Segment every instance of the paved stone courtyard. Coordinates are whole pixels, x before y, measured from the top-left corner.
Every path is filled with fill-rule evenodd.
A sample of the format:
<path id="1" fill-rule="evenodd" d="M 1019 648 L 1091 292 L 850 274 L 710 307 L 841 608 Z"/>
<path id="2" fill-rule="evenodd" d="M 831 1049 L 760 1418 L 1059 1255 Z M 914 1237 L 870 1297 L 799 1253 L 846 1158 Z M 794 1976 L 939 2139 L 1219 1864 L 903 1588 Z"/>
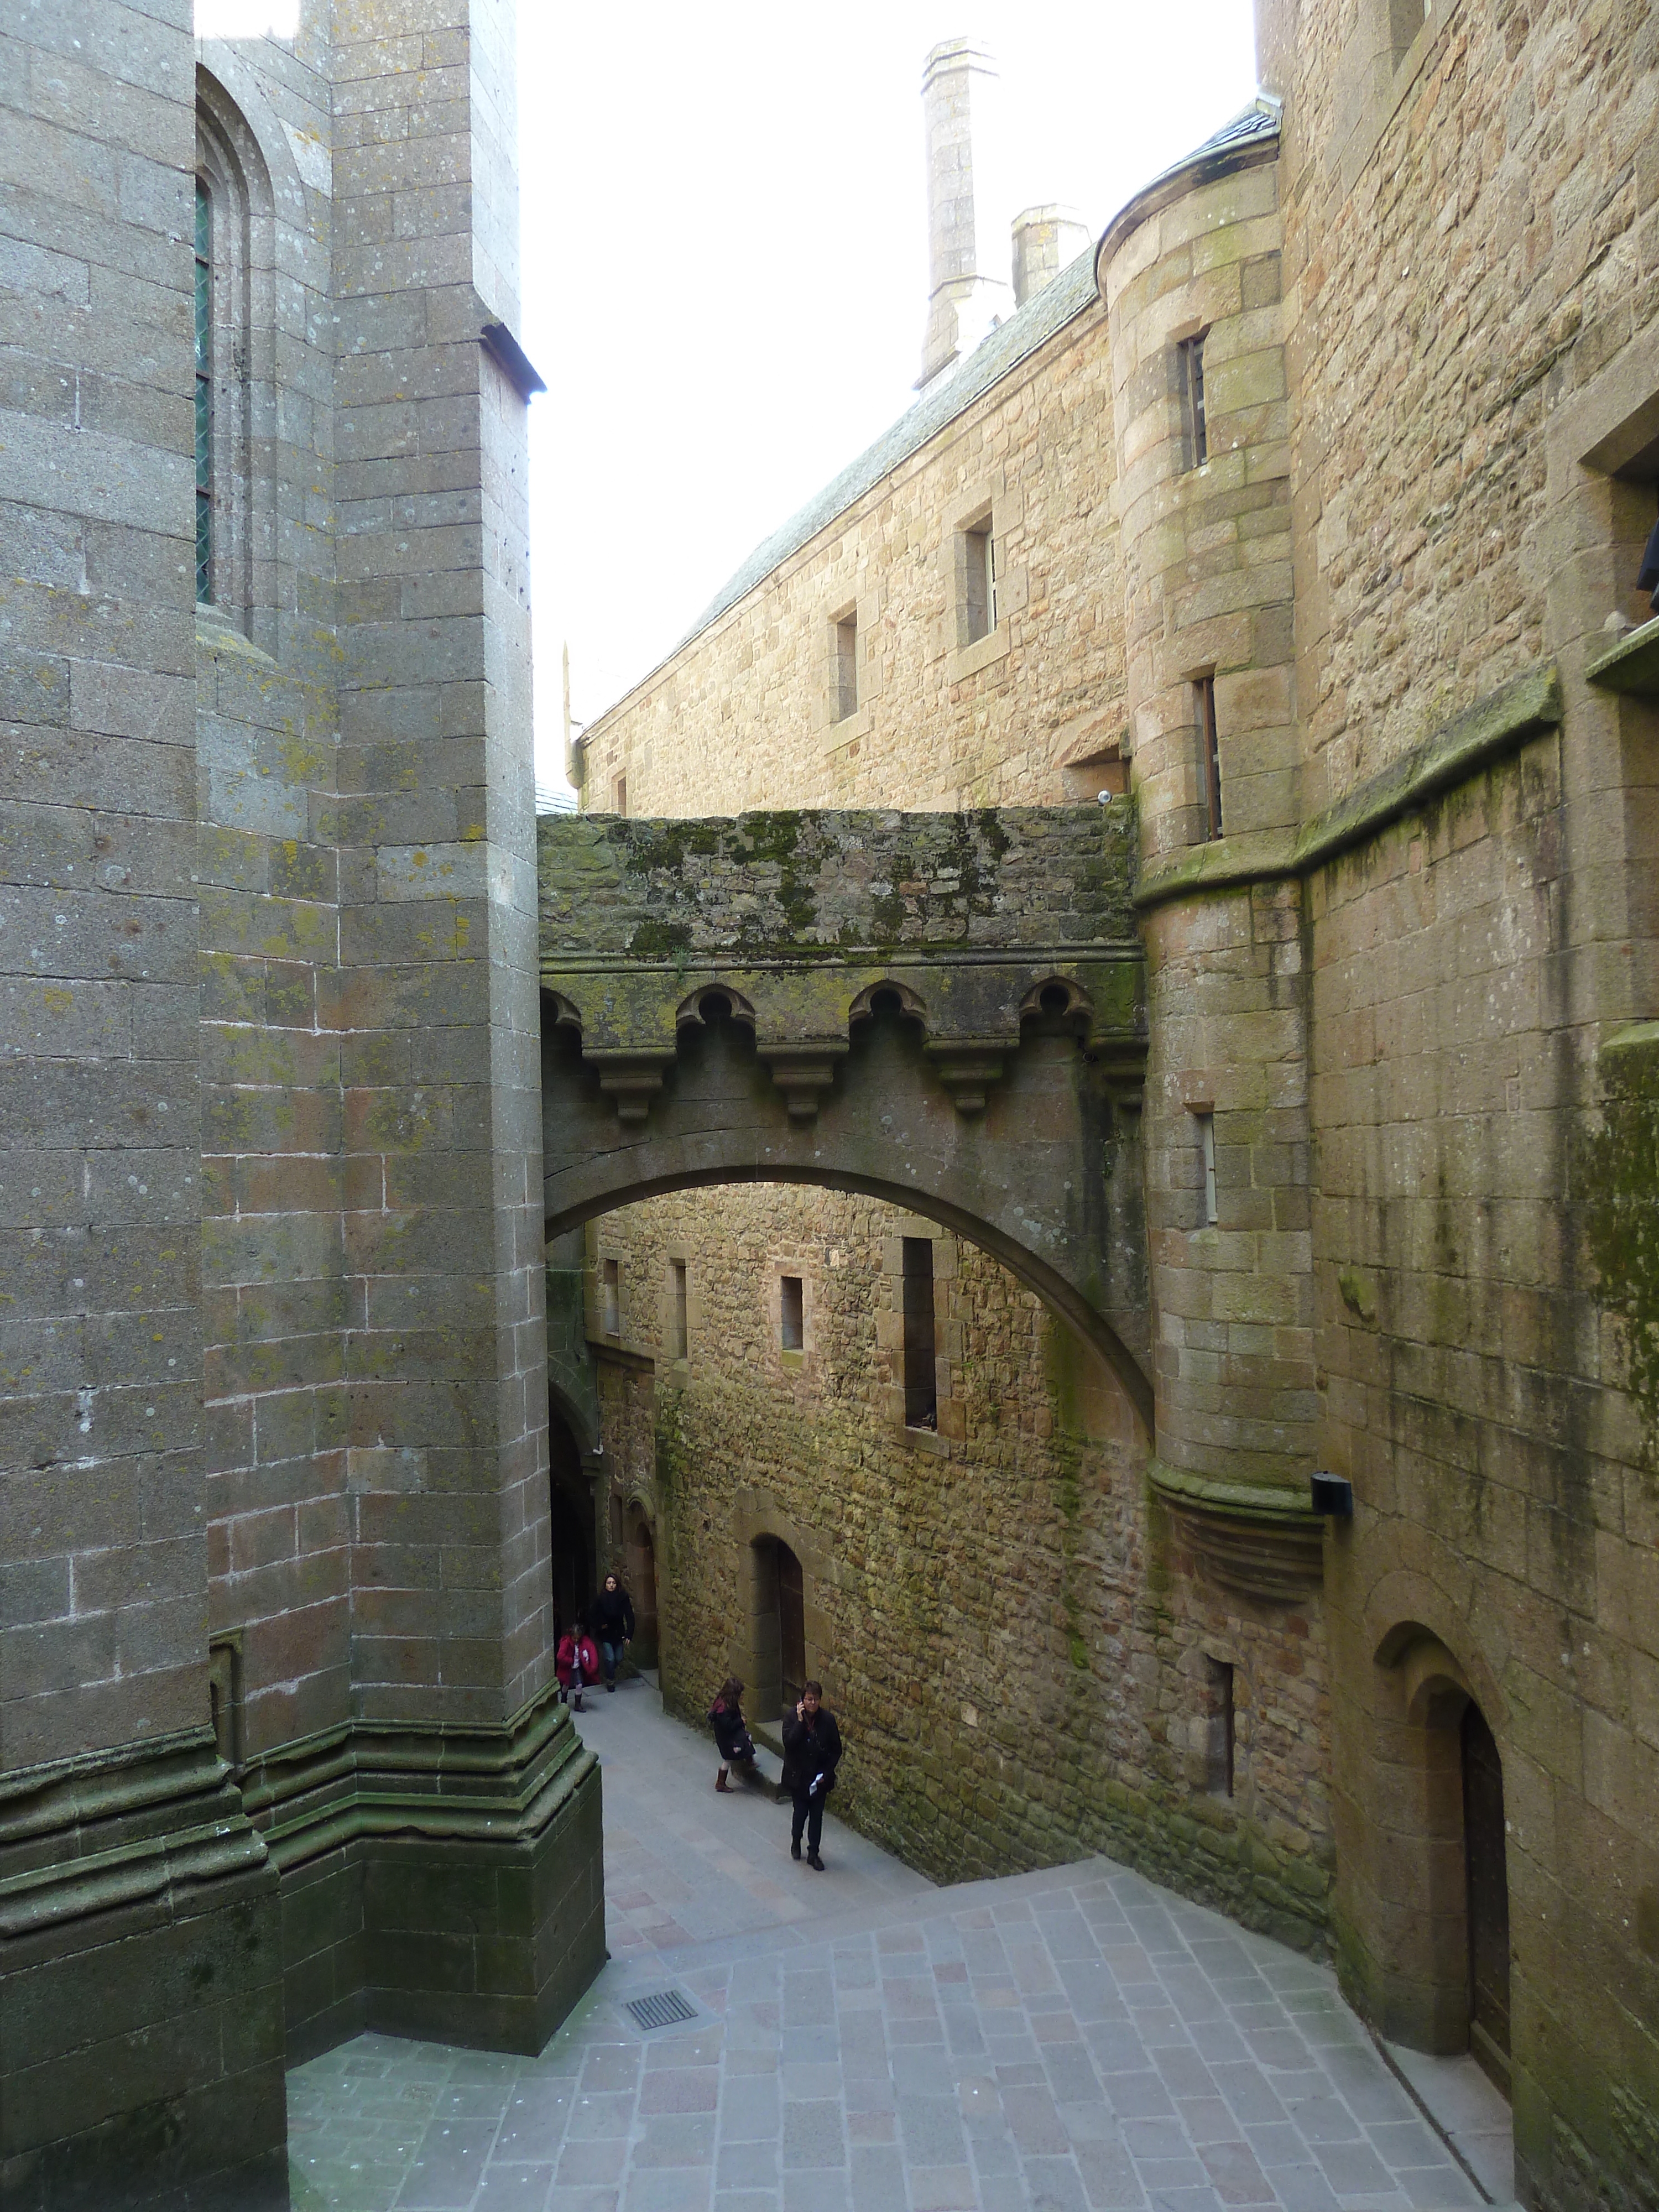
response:
<path id="1" fill-rule="evenodd" d="M 765 1791 L 716 1796 L 713 1747 L 663 1717 L 653 1690 L 633 1681 L 580 1718 L 604 1766 L 611 1964 L 539 2058 L 512 2058 L 364 2035 L 289 2075 L 295 2212 L 1214 2212 L 1255 2205 L 1290 2212 L 1443 2212 L 1509 2196 L 1493 2108 L 1457 2068 L 1446 2072 L 1484 2191 L 1471 2182 L 1318 1966 L 1104 1860 L 939 1890 L 830 1819 L 822 1876 L 787 1858 L 788 1813 Z M 641 2033 L 622 2008 L 630 1996 L 677 1989 L 696 2010 L 690 2022 Z"/>

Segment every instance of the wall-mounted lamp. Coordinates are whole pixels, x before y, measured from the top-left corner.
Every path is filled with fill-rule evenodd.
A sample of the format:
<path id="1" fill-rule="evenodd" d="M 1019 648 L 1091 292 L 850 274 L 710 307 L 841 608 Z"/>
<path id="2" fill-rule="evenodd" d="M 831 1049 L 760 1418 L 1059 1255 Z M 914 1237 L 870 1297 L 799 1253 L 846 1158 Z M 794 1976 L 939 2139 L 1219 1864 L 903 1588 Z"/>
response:
<path id="1" fill-rule="evenodd" d="M 1310 1478 L 1312 1510 L 1337 1519 L 1351 1520 L 1353 1513 L 1353 1493 L 1352 1482 L 1348 1480 L 1326 1472 L 1315 1472 Z"/>

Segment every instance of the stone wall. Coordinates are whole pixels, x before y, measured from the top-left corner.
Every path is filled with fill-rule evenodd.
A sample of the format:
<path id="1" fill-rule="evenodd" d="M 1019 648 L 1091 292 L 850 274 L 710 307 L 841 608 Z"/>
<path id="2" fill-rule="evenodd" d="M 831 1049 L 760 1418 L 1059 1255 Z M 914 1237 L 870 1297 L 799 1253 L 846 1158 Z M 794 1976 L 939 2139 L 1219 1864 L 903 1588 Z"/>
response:
<path id="1" fill-rule="evenodd" d="M 293 37 L 194 43 L 188 0 L 32 11 L 0 58 L 1 326 L 13 356 L 0 463 L 9 574 L 1 592 L 12 1065 L 4 1075 L 10 1295 L 0 1522 L 0 2198 L 116 2205 L 243 2166 L 238 2202 L 285 2196 L 281 2063 L 370 2021 L 538 2049 L 602 1955 L 597 1770 L 552 1701 L 523 392 L 483 326 L 518 321 L 511 0 L 400 0 L 394 9 L 302 5 Z M 210 390 L 211 557 L 198 595 L 191 422 L 198 366 Z M 193 361 L 195 191 L 209 185 L 207 362 Z M 474 1900 L 476 1939 L 432 1924 L 442 1887 Z"/>
<path id="2" fill-rule="evenodd" d="M 1038 349 L 864 491 L 591 727 L 582 746 L 585 806 L 615 811 L 617 778 L 625 778 L 628 812 L 678 814 L 696 792 L 699 811 L 732 813 L 767 805 L 935 807 L 1042 804 L 1094 794 L 1106 776 L 1091 771 L 1067 781 L 1067 764 L 1115 752 L 1123 719 L 1122 594 L 1115 570 L 1111 385 L 1103 310 L 1081 287 L 1071 318 Z M 963 531 L 988 520 L 999 571 L 1000 621 L 971 643 L 964 602 Z M 857 621 L 858 707 L 841 716 L 836 662 L 836 623 L 850 613 Z"/>
<path id="3" fill-rule="evenodd" d="M 1307 884 L 1316 1332 L 1326 1462 L 1355 1479 L 1358 1517 L 1332 1577 L 1341 1956 L 1346 1982 L 1386 2031 L 1454 2048 L 1463 2030 L 1461 1871 L 1443 1855 L 1448 1716 L 1473 1696 L 1500 1745 L 1509 1832 L 1517 2193 L 1540 2205 L 1647 2206 L 1659 2157 L 1659 1738 L 1641 1687 L 1653 1672 L 1655 1522 L 1639 1354 L 1650 1306 L 1629 1180 L 1644 1066 L 1618 1053 L 1620 1028 L 1654 1012 L 1659 923 L 1650 860 L 1659 714 L 1583 680 L 1618 623 L 1648 614 L 1631 589 L 1656 507 L 1659 55 L 1650 10 L 1617 4 L 1435 7 L 1425 21 L 1369 1 L 1265 15 L 1274 87 L 1285 94 L 1284 240 L 1303 818 L 1370 789 L 1431 731 L 1542 662 L 1560 670 L 1561 726 L 1408 815 Z"/>
<path id="4" fill-rule="evenodd" d="M 1148 1493 L 1136 1423 L 1109 1376 L 1037 1299 L 975 1247 L 871 1200 L 775 1187 L 659 1199 L 606 1217 L 590 1231 L 594 1260 L 619 1263 L 623 1348 L 654 1361 L 655 1376 L 600 1362 L 614 1526 L 637 1504 L 652 1522 L 659 1568 L 664 1694 L 695 1725 L 728 1668 L 755 1681 L 753 1539 L 781 1536 L 804 1562 L 807 1670 L 821 1674 L 850 1746 L 836 1809 L 887 1847 L 941 1879 L 963 1879 L 1108 1849 L 1297 1943 L 1321 1942 L 1331 1850 L 1323 1782 L 1328 1695 L 1318 1601 L 1285 1611 L 1228 1598 L 1206 1582 Z M 933 1240 L 939 1401 L 937 1431 L 903 1427 L 899 1244 L 905 1236 Z M 1235 1667 L 1237 1794 L 1208 1788 L 1214 1661 Z M 667 1336 L 668 1262 L 678 1256 L 688 1266 L 688 1358 L 676 1362 Z M 802 1278 L 805 1329 L 799 1352 L 781 1346 L 778 1281 Z M 595 1346 L 605 1342 L 597 1298 L 589 1314 Z"/>

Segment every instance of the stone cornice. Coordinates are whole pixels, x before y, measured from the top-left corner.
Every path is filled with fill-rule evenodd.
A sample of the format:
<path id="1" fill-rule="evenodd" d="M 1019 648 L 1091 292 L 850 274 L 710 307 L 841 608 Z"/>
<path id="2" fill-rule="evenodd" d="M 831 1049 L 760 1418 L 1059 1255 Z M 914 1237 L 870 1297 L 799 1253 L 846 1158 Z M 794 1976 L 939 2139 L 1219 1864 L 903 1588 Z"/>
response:
<path id="1" fill-rule="evenodd" d="M 205 1726 L 141 1745 L 80 1755 L 0 1778 L 0 1940 L 25 1936 L 54 1924 L 160 1898 L 176 1886 L 242 1876 L 274 1880 L 279 1872 L 367 1838 L 406 1835 L 516 1847 L 532 1843 L 599 1770 L 550 1688 L 500 1727 L 453 1729 L 398 1722 L 346 1723 L 269 1751 L 250 1762 L 240 1788 Z"/>
<path id="2" fill-rule="evenodd" d="M 1623 635 L 1619 641 L 1589 663 L 1584 670 L 1587 680 L 1604 689 L 1650 699 L 1659 696 L 1659 617 Z"/>
<path id="3" fill-rule="evenodd" d="M 196 1883 L 265 1871 L 266 1849 L 245 1814 L 230 1770 L 219 1757 L 210 1729 L 204 1727 L 106 1752 L 85 1753 L 16 1772 L 0 1780 L 0 1937 L 9 1938 L 158 1897 L 180 1881 Z"/>
<path id="4" fill-rule="evenodd" d="M 1285 1485 L 1240 1483 L 1196 1474 L 1154 1459 L 1147 1468 L 1151 1488 L 1170 1510 L 1177 1535 L 1205 1576 L 1218 1586 L 1263 1604 L 1292 1604 L 1321 1589 L 1323 1575 L 1323 1517 L 1313 1510 L 1310 1494 Z"/>
<path id="5" fill-rule="evenodd" d="M 1553 662 L 1540 665 L 1485 697 L 1303 826 L 1299 832 L 1270 831 L 1191 847 L 1147 869 L 1135 894 L 1135 905 L 1143 911 L 1177 898 L 1217 890 L 1310 874 L 1561 721 L 1563 705 L 1559 672 Z"/>
<path id="6" fill-rule="evenodd" d="M 1305 1476 L 1298 1485 L 1268 1483 L 1250 1484 L 1199 1474 L 1155 1458 L 1148 1462 L 1148 1474 L 1153 1488 L 1174 1503 L 1275 1526 L 1322 1529 L 1322 1516 L 1314 1511 Z"/>
<path id="7" fill-rule="evenodd" d="M 249 1763 L 243 1782 L 243 1802 L 281 1872 L 366 1838 L 404 1836 L 516 1847 L 532 1844 L 598 1770 L 597 1759 L 580 1743 L 551 1686 L 498 1727 L 451 1728 L 394 1721 L 347 1723 L 272 1749 Z"/>

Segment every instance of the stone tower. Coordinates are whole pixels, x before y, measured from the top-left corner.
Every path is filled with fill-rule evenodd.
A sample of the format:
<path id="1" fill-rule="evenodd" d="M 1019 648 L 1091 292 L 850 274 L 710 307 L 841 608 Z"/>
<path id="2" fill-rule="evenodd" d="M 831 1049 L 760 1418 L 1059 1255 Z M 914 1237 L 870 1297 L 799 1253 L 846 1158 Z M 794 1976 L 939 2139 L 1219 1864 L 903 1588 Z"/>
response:
<path id="1" fill-rule="evenodd" d="M 402 0 L 390 39 L 380 15 L 307 0 L 293 37 L 194 41 L 187 0 L 29 11 L 3 90 L 35 181 L 7 207 L 7 266 L 25 274 L 0 454 L 3 509 L 10 1043 L 4 1079 L 9 1355 L 0 1516 L 1 2201 L 120 2206 L 163 2180 L 285 2203 L 283 2063 L 371 2025 L 534 2050 L 600 1960 L 598 1778 L 552 1700 L 524 441 L 532 373 L 519 349 L 512 0 Z"/>

